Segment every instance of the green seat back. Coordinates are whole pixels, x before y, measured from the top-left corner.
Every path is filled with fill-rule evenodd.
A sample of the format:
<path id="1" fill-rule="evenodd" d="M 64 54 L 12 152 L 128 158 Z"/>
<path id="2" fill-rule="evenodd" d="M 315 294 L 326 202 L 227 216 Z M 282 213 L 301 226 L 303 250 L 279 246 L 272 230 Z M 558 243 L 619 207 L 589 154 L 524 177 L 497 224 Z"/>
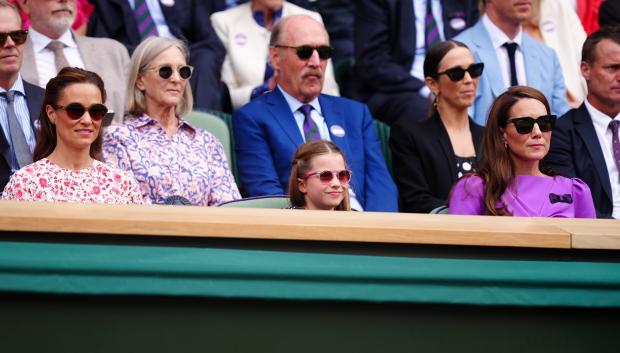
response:
<path id="1" fill-rule="evenodd" d="M 374 120 L 377 132 L 377 136 L 381 144 L 381 149 L 389 171 L 393 176 L 392 163 L 392 156 L 390 147 L 389 143 L 390 133 L 390 126 L 380 121 L 375 119 Z"/>
<path id="2" fill-rule="evenodd" d="M 284 195 L 279 196 L 267 196 L 253 197 L 236 200 L 227 202 L 220 205 L 220 207 L 226 207 L 249 208 L 261 208 L 284 209 L 289 208 L 290 204 L 288 196 Z"/>

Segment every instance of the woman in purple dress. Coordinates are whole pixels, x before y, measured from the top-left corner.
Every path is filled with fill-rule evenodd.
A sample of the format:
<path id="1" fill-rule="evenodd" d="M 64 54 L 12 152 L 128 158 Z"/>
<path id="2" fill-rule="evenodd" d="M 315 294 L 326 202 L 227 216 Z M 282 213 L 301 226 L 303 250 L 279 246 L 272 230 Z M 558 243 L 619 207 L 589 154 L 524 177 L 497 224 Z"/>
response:
<path id="1" fill-rule="evenodd" d="M 552 172 L 543 168 L 541 161 L 548 152 L 553 128 L 555 124 L 556 116 L 550 114 L 549 103 L 543 94 L 535 89 L 522 86 L 512 86 L 495 100 L 490 110 L 484 135 L 482 161 L 478 172 L 466 176 L 458 181 L 453 188 L 449 202 L 450 213 L 465 215 L 506 215 L 511 216 L 596 218 L 595 211 L 589 187 L 580 179 L 554 176 Z"/>

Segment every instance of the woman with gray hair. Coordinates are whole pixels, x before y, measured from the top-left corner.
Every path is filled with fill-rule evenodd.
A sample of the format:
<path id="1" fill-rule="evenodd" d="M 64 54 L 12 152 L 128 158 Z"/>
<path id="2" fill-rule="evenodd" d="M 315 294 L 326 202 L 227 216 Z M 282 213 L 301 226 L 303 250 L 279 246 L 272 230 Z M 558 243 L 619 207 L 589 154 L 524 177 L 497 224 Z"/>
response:
<path id="1" fill-rule="evenodd" d="M 160 37 L 151 37 L 141 43 L 133 53 L 128 79 L 127 100 L 127 110 L 130 115 L 122 125 L 110 126 L 104 135 L 103 152 L 106 162 L 132 172 L 140 184 L 143 197 L 153 203 L 164 203 L 171 198 L 180 197 L 186 199 L 193 205 L 212 206 L 241 197 L 231 172 L 221 143 L 210 133 L 191 126 L 183 117 L 191 111 L 193 100 L 188 81 L 192 74 L 193 68 L 187 64 L 188 58 L 188 47 L 179 40 Z"/>

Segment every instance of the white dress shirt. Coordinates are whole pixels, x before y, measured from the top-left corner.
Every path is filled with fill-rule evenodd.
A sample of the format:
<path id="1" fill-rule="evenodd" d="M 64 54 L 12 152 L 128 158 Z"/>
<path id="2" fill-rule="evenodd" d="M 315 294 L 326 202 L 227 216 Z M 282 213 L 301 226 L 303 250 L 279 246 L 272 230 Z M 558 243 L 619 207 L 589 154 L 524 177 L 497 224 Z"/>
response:
<path id="1" fill-rule="evenodd" d="M 412 0 L 414 9 L 416 38 L 414 58 L 410 74 L 414 77 L 420 79 L 421 81 L 425 81 L 423 70 L 423 65 L 426 53 L 425 44 L 425 23 L 427 4 L 427 0 Z M 441 41 L 445 41 L 441 1 L 439 0 L 432 0 L 431 9 L 436 23 Z M 424 85 L 418 92 L 426 99 L 430 93 L 430 89 Z"/>
<path id="2" fill-rule="evenodd" d="M 57 75 L 53 50 L 46 48 L 52 39 L 38 32 L 30 26 L 28 34 L 33 44 L 34 58 L 39 79 L 39 85 L 44 88 L 47 84 L 49 80 Z M 65 44 L 63 54 L 71 67 L 85 68 L 85 66 L 78 49 L 75 41 L 70 30 L 68 30 L 57 40 Z"/>
<path id="3" fill-rule="evenodd" d="M 514 39 L 510 39 L 506 34 L 491 21 L 487 15 L 482 16 L 482 22 L 490 36 L 492 44 L 495 49 L 497 58 L 500 66 L 502 78 L 506 87 L 511 87 L 510 64 L 507 48 L 503 47 L 503 44 L 507 42 L 515 42 L 518 46 L 515 55 L 515 59 L 517 78 L 519 85 L 527 86 L 527 80 L 525 68 L 524 57 L 522 49 L 522 39 L 523 33 L 521 27 Z"/>
<path id="4" fill-rule="evenodd" d="M 614 117 L 611 117 L 601 112 L 591 105 L 587 99 L 584 102 L 592 120 L 603 154 L 608 172 L 611 188 L 613 206 L 612 217 L 618 219 L 620 218 L 620 178 L 618 169 L 613 155 L 612 131 L 608 124 L 613 120 L 620 120 L 620 113 Z"/>
<path id="5" fill-rule="evenodd" d="M 156 26 L 157 30 L 159 36 L 170 38 L 174 38 L 168 26 L 165 18 L 163 14 L 159 0 L 144 0 L 147 6 L 150 14 Z M 133 10 L 135 6 L 135 0 L 128 0 L 129 4 Z M 174 1 L 171 2 L 174 3 Z"/>
<path id="6" fill-rule="evenodd" d="M 318 97 L 306 104 L 310 104 L 313 108 L 311 111 L 311 117 L 319 129 L 319 133 L 322 140 L 326 140 L 331 141 L 328 127 L 324 117 L 323 117 Z M 283 95 L 290 109 L 293 114 L 302 137 L 305 140 L 303 128 L 303 124 L 305 117 L 303 113 L 298 109 L 304 104 L 288 94 L 277 84 L 277 87 Z M 349 191 L 351 208 L 358 211 L 363 211 L 363 208 L 357 199 L 354 190 L 350 186 Z"/>

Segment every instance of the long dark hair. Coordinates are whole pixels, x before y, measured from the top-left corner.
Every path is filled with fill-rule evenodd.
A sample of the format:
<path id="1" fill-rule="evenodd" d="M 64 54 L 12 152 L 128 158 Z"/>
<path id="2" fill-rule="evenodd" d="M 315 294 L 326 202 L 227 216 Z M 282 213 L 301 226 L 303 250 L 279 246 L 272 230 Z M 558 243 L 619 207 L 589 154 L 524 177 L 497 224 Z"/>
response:
<path id="1" fill-rule="evenodd" d="M 37 143 L 33 153 L 33 160 L 37 161 L 50 155 L 55 149 L 57 145 L 57 140 L 56 125 L 52 124 L 47 113 L 46 106 L 56 107 L 66 87 L 73 84 L 86 83 L 92 84 L 100 90 L 102 102 L 106 102 L 106 93 L 102 79 L 96 73 L 78 68 L 65 67 L 57 75 L 49 81 L 46 87 L 44 99 L 39 117 L 40 128 L 37 135 Z M 102 161 L 102 129 L 100 129 L 97 137 L 90 147 L 90 156 L 95 159 Z"/>
<path id="2" fill-rule="evenodd" d="M 340 148 L 331 141 L 323 140 L 319 140 L 302 144 L 297 150 L 293 159 L 292 164 L 291 173 L 289 181 L 289 196 L 292 207 L 306 207 L 305 195 L 299 189 L 299 178 L 309 172 L 311 168 L 310 164 L 313 158 L 317 156 L 333 153 L 341 155 L 346 164 L 346 160 L 344 155 Z M 344 197 L 342 201 L 334 210 L 350 211 L 349 190 L 345 188 L 344 193 Z"/>
<path id="3" fill-rule="evenodd" d="M 505 145 L 503 134 L 503 129 L 506 125 L 512 107 L 519 101 L 526 98 L 538 100 L 544 105 L 548 114 L 550 114 L 550 106 L 544 94 L 534 88 L 523 86 L 512 86 L 495 100 L 490 109 L 486 127 L 484 132 L 482 158 L 480 167 L 477 173 L 484 181 L 484 205 L 489 215 L 511 215 L 511 211 L 507 209 L 507 205 L 502 204 L 496 207 L 502 195 L 515 176 L 515 168 L 514 163 Z M 543 167 L 541 162 L 539 166 L 541 173 L 552 175 L 553 173 Z"/>
<path id="4" fill-rule="evenodd" d="M 438 69 L 439 71 L 439 66 L 444 57 L 454 48 L 461 47 L 469 49 L 464 43 L 454 40 L 447 40 L 433 46 L 433 47 L 429 49 L 425 57 L 423 67 L 424 77 L 430 77 L 435 80 L 439 80 Z M 437 113 L 436 103 L 438 98 L 436 96 L 430 109 L 428 116 L 431 117 Z"/>

